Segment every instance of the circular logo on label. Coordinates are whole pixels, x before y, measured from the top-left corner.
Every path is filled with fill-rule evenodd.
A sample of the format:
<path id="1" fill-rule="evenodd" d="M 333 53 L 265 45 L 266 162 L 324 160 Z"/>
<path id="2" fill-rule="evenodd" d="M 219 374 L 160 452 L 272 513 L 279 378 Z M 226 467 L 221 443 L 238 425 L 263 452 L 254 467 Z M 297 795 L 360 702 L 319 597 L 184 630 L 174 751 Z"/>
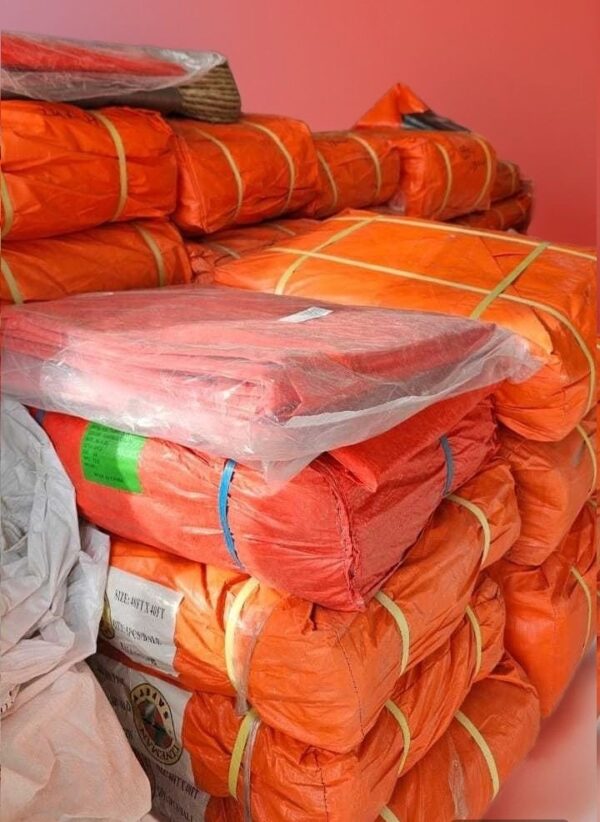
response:
<path id="1" fill-rule="evenodd" d="M 171 709 L 164 695 L 155 687 L 146 682 L 134 687 L 130 694 L 130 701 L 132 706 L 135 725 L 141 740 L 149 753 L 154 760 L 163 765 L 173 765 L 179 760 L 182 754 L 182 749 L 176 737 Z"/>
<path id="2" fill-rule="evenodd" d="M 107 594 L 105 592 L 104 597 L 104 602 L 102 614 L 99 627 L 99 632 L 102 638 L 108 641 L 112 640 L 116 636 L 112 622 L 111 608 Z"/>

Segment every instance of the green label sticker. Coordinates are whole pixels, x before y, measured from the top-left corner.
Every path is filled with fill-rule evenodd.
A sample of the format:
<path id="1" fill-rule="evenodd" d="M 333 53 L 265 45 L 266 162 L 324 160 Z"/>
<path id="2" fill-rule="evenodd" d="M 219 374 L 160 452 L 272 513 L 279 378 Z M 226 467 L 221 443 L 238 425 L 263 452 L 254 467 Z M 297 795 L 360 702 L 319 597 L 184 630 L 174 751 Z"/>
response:
<path id="1" fill-rule="evenodd" d="M 139 476 L 139 463 L 141 452 L 146 441 L 144 437 L 119 431 L 100 424 L 90 423 L 83 437 L 81 447 L 81 463 L 83 474 L 86 480 L 117 489 L 134 493 L 141 493 L 142 489 Z"/>

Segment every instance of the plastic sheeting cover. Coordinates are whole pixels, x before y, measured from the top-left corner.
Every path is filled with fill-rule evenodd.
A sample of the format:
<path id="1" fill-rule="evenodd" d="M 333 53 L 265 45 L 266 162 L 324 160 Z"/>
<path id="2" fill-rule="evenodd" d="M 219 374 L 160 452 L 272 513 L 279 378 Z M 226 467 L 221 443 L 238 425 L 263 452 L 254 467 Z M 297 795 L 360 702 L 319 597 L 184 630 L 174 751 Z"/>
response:
<path id="1" fill-rule="evenodd" d="M 182 287 L 146 291 L 79 295 L 55 302 L 9 308 L 3 317 L 3 390 L 33 407 L 76 415 L 131 433 L 163 438 L 251 465 L 261 465 L 271 480 L 290 478 L 320 453 L 378 435 L 437 401 L 507 379 L 524 380 L 539 368 L 524 340 L 490 324 L 418 312 L 344 306 L 218 288 Z"/>
<path id="2" fill-rule="evenodd" d="M 36 34 L 5 32 L 1 36 L 2 56 L 1 76 L 3 92 L 35 99 L 64 101 L 123 96 L 136 92 L 147 92 L 190 84 L 216 66 L 225 63 L 225 56 L 213 51 L 187 51 L 154 47 L 82 41 Z"/>

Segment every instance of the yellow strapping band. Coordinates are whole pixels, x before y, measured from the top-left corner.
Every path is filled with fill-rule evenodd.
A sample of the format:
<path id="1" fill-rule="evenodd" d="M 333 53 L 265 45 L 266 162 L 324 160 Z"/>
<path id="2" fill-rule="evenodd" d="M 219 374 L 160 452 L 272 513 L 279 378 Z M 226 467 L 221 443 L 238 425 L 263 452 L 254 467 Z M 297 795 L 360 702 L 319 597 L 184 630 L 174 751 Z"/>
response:
<path id="1" fill-rule="evenodd" d="M 437 284 L 444 287 L 489 296 L 489 291 L 484 288 L 452 280 L 448 280 L 424 274 L 366 262 L 347 257 L 320 253 L 323 248 L 351 233 L 341 231 L 312 251 L 304 251 L 282 246 L 271 246 L 270 250 L 293 255 L 297 257 L 296 261 L 283 272 L 275 287 L 274 293 L 283 294 L 288 281 L 302 263 L 309 259 L 316 259 L 384 274 Z M 460 233 L 533 246 L 538 250 L 540 243 L 524 240 L 521 236 L 505 233 L 501 237 L 497 234 L 470 229 L 455 225 L 390 217 L 379 215 L 371 219 L 347 216 L 330 218 L 330 222 L 349 222 L 356 229 L 373 222 L 396 223 L 421 227 L 438 231 Z M 574 338 L 589 366 L 590 380 L 586 414 L 595 403 L 596 387 L 596 364 L 594 356 L 574 323 L 562 312 L 542 302 L 511 294 L 499 293 L 497 298 L 533 308 L 545 312 L 564 325 Z M 549 245 L 550 249 L 596 261 L 595 255 L 563 248 L 559 246 Z"/>
<path id="2" fill-rule="evenodd" d="M 1 237 L 4 239 L 11 230 L 14 218 L 14 211 L 5 177 L 0 169 L 0 198 L 4 215 L 4 220 L 1 233 Z"/>
<path id="3" fill-rule="evenodd" d="M 594 491 L 596 487 L 598 467 L 596 451 L 590 437 L 581 424 L 577 424 L 576 429 L 581 436 L 589 452 L 592 464 L 593 476 L 591 491 Z"/>
<path id="4" fill-rule="evenodd" d="M 500 225 L 500 229 L 504 229 L 504 217 L 500 209 L 496 208 L 492 208 L 491 211 L 492 213 L 496 214 Z"/>
<path id="5" fill-rule="evenodd" d="M 22 304 L 24 301 L 16 279 L 13 274 L 8 263 L 3 256 L 0 260 L 0 268 L 13 301 L 16 304 Z"/>
<path id="6" fill-rule="evenodd" d="M 347 136 L 360 144 L 366 150 L 374 165 L 376 178 L 376 187 L 374 199 L 378 198 L 380 194 L 382 185 L 382 173 L 380 160 L 376 152 L 367 140 L 351 132 L 349 132 Z"/>
<path id="7" fill-rule="evenodd" d="M 316 151 L 317 157 L 324 171 L 330 185 L 332 196 L 331 208 L 335 210 L 338 202 L 339 196 L 338 188 L 332 173 L 331 169 L 320 151 Z"/>
<path id="8" fill-rule="evenodd" d="M 587 645 L 591 634 L 593 606 L 591 593 L 589 587 L 584 578 L 577 568 L 573 566 L 570 570 L 572 574 L 584 592 L 588 609 L 588 613 L 586 633 L 584 644 L 584 650 Z"/>
<path id="9" fill-rule="evenodd" d="M 385 223 L 396 223 L 424 228 L 444 233 L 457 234 L 464 234 L 488 238 L 499 241 L 524 245 L 534 247 L 538 245 L 537 241 L 529 239 L 523 235 L 499 233 L 488 230 L 478 229 L 474 227 L 463 226 L 441 222 L 433 222 L 428 220 L 389 215 L 379 215 L 378 220 Z M 584 258 L 595 262 L 597 258 L 596 254 L 554 244 L 550 244 L 549 249 L 573 256 Z M 350 215 L 343 215 L 330 218 L 331 221 L 354 222 L 362 220 L 363 218 Z"/>
<path id="10" fill-rule="evenodd" d="M 243 120 L 244 124 L 259 130 L 268 135 L 279 149 L 284 157 L 288 166 L 289 172 L 289 185 L 288 194 L 285 203 L 280 212 L 282 214 L 286 212 L 288 208 L 293 195 L 296 183 L 296 171 L 293 159 L 284 143 L 277 134 L 263 124 L 247 120 Z"/>
<path id="11" fill-rule="evenodd" d="M 380 817 L 386 822 L 401 822 L 398 818 L 390 808 L 386 806 L 380 812 Z"/>
<path id="12" fill-rule="evenodd" d="M 483 531 L 482 565 L 486 561 L 491 545 L 491 528 L 487 517 L 482 509 L 477 505 L 471 501 L 455 494 L 451 494 L 446 498 L 463 507 L 473 514 L 479 523 Z"/>
<path id="13" fill-rule="evenodd" d="M 242 760 L 249 737 L 256 723 L 260 721 L 258 715 L 254 709 L 250 709 L 246 714 L 240 726 L 233 748 L 229 767 L 228 778 L 228 788 L 230 795 L 237 800 L 237 784 Z"/>
<path id="14" fill-rule="evenodd" d="M 227 674 L 230 681 L 237 692 L 239 689 L 239 684 L 235 672 L 234 647 L 235 633 L 240 615 L 243 608 L 249 598 L 256 590 L 260 584 L 258 580 L 251 577 L 242 585 L 232 604 L 228 614 L 225 627 L 224 642 L 224 651 Z"/>
<path id="15" fill-rule="evenodd" d="M 293 237 L 297 235 L 297 233 L 288 227 L 281 224 L 277 222 L 271 222 L 267 224 L 275 228 L 285 234 Z"/>
<path id="16" fill-rule="evenodd" d="M 397 722 L 400 728 L 403 739 L 403 749 L 397 773 L 399 777 L 404 769 L 409 752 L 411 743 L 411 731 L 406 717 L 402 710 L 390 699 L 384 705 Z"/>
<path id="17" fill-rule="evenodd" d="M 241 255 L 232 249 L 225 245 L 221 243 L 212 241 L 204 241 L 203 244 L 210 248 L 215 249 L 230 256 L 235 259 L 241 259 Z"/>
<path id="18" fill-rule="evenodd" d="M 280 277 L 273 292 L 279 295 L 283 294 L 288 281 L 303 263 L 307 259 L 332 244 L 342 239 L 358 230 L 364 226 L 379 219 L 375 216 L 368 218 L 363 218 L 359 222 L 337 232 L 310 252 L 305 251 L 291 250 L 296 255 L 298 255 L 296 260 L 286 269 Z M 269 250 L 286 251 L 290 250 L 273 246 Z"/>
<path id="19" fill-rule="evenodd" d="M 405 616 L 399 606 L 386 594 L 380 590 L 374 597 L 388 612 L 392 617 L 396 623 L 402 640 L 402 648 L 400 670 L 400 675 L 404 673 L 407 667 L 409 661 L 410 647 L 410 628 Z"/>
<path id="20" fill-rule="evenodd" d="M 487 295 L 470 314 L 470 318 L 477 320 L 502 293 L 515 282 L 518 278 L 548 247 L 550 243 L 542 242 L 525 257 L 521 260 L 519 264 L 500 281 Z"/>
<path id="21" fill-rule="evenodd" d="M 490 774 L 492 785 L 492 798 L 495 798 L 500 788 L 500 779 L 496 763 L 493 755 L 484 737 L 473 723 L 461 710 L 455 714 L 455 718 L 461 725 L 471 736 L 479 748 L 484 758 Z"/>
<path id="22" fill-rule="evenodd" d="M 473 610 L 470 606 L 467 606 L 466 611 L 466 615 L 472 627 L 475 639 L 476 662 L 475 669 L 475 677 L 477 677 L 481 671 L 482 661 L 482 651 L 483 645 L 481 629 L 479 622 Z"/>
<path id="23" fill-rule="evenodd" d="M 442 157 L 446 170 L 446 177 L 447 181 L 444 196 L 441 204 L 433 216 L 434 220 L 438 215 L 442 214 L 449 200 L 453 184 L 453 174 L 452 165 L 448 153 L 444 147 L 434 141 L 433 143 Z"/>
<path id="24" fill-rule="evenodd" d="M 237 199 L 235 209 L 229 220 L 234 221 L 237 217 L 241 209 L 243 203 L 244 187 L 242 177 L 239 169 L 230 150 L 225 143 L 203 129 L 195 128 L 195 132 L 218 147 L 222 152 L 232 172 L 236 187 L 236 193 Z"/>
<path id="25" fill-rule="evenodd" d="M 126 154 L 122 139 L 117 128 L 107 116 L 101 112 L 96 111 L 89 112 L 106 128 L 112 140 L 115 147 L 118 164 L 119 178 L 119 195 L 117 207 L 110 221 L 116 221 L 120 216 L 125 206 L 128 195 L 128 184 L 127 161 Z"/>
<path id="26" fill-rule="evenodd" d="M 148 229 L 133 221 L 132 226 L 144 240 L 150 251 L 154 259 L 157 276 L 158 286 L 163 287 L 166 283 L 166 271 L 164 259 L 160 247 Z"/>
<path id="27" fill-rule="evenodd" d="M 488 192 L 490 186 L 492 181 L 492 157 L 487 142 L 478 135 L 472 134 L 473 139 L 481 146 L 484 152 L 486 161 L 486 175 L 484 184 L 478 197 L 472 207 L 472 210 L 477 210 L 477 208 Z"/>

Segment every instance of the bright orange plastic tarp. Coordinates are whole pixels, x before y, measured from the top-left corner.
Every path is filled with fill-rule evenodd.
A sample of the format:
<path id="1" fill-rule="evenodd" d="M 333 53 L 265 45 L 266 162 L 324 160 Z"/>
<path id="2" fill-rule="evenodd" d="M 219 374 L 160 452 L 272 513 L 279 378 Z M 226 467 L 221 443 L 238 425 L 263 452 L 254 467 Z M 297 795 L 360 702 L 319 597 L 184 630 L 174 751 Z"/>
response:
<path id="1" fill-rule="evenodd" d="M 390 204 L 408 216 L 445 220 L 477 210 L 490 208 L 492 190 L 496 177 L 496 154 L 489 142 L 482 137 L 468 131 L 448 130 L 414 130 L 402 127 L 404 114 L 428 111 L 426 105 L 404 85 L 396 84 L 367 112 L 355 123 L 360 132 L 387 139 L 400 153 L 401 175 L 398 189 Z"/>
<path id="2" fill-rule="evenodd" d="M 3 101 L 2 107 L 2 240 L 34 239 L 92 228 L 104 223 L 166 216 L 175 209 L 177 173 L 173 133 L 159 113 L 117 107 L 88 112 L 68 104 L 24 101 Z"/>
<path id="3" fill-rule="evenodd" d="M 212 233 L 227 227 L 259 222 L 297 211 L 313 199 L 319 191 L 319 174 L 317 158 L 311 134 L 305 123 L 290 118 L 247 114 L 239 123 L 226 125 L 202 123 L 192 120 L 170 119 L 176 138 L 179 175 L 178 201 L 174 218 L 179 227 L 191 234 Z"/>
<path id="4" fill-rule="evenodd" d="M 191 263 L 194 282 L 205 283 L 212 281 L 215 267 L 233 259 L 239 259 L 251 253 L 261 250 L 282 240 L 297 236 L 313 228 L 318 223 L 310 218 L 289 218 L 278 221 L 270 221 L 252 226 L 246 226 L 222 230 L 205 239 L 185 240 L 185 246 Z"/>
<path id="5" fill-rule="evenodd" d="M 109 225 L 52 238 L 2 242 L 2 276 L 0 280 L 0 301 L 5 302 L 21 302 L 58 299 L 71 294 L 96 291 L 111 291 L 181 284 L 191 282 L 191 266 L 180 235 L 175 227 L 163 219 Z"/>
<path id="6" fill-rule="evenodd" d="M 521 192 L 505 199 L 494 202 L 488 210 L 475 212 L 455 219 L 455 223 L 476 228 L 495 230 L 506 230 L 513 229 L 525 232 L 532 217 L 533 195 L 531 188 L 524 188 Z"/>
<path id="7" fill-rule="evenodd" d="M 446 642 L 412 671 L 400 678 L 375 724 L 359 747 L 345 753 L 335 753 L 316 747 L 311 747 L 261 723 L 245 745 L 238 742 L 244 751 L 244 766 L 231 774 L 232 758 L 245 716 L 237 714 L 233 698 L 195 692 L 189 696 L 182 722 L 182 745 L 191 757 L 196 786 L 210 794 L 226 798 L 234 787 L 236 797 L 243 802 L 245 794 L 250 796 L 248 804 L 252 819 L 339 822 L 374 819 L 391 794 L 399 774 L 415 765 L 446 729 L 474 682 L 489 675 L 501 659 L 503 651 L 504 606 L 497 586 L 486 578 L 473 597 L 469 613 Z"/>
<path id="8" fill-rule="evenodd" d="M 507 609 L 506 648 L 523 667 L 539 693 L 542 713 L 546 717 L 555 708 L 563 694 L 589 642 L 593 638 L 596 619 L 596 573 L 595 510 L 587 503 L 571 530 L 558 549 L 538 568 L 524 568 L 505 559 L 489 570 L 502 588 Z"/>
<path id="9" fill-rule="evenodd" d="M 542 369 L 525 383 L 504 386 L 496 393 L 498 415 L 505 424 L 522 435 L 534 439 L 555 441 L 564 438 L 595 404 L 595 254 L 583 249 L 544 244 L 521 236 L 365 212 L 348 212 L 323 222 L 313 231 L 217 269 L 217 282 L 241 288 L 322 299 L 342 303 L 452 313 L 497 323 L 524 336 L 546 361 Z"/>
<path id="10" fill-rule="evenodd" d="M 512 197 L 520 191 L 524 183 L 519 167 L 514 163 L 498 159 L 496 168 L 496 172 L 491 192 L 492 203 Z"/>
<path id="11" fill-rule="evenodd" d="M 481 819 L 499 788 L 516 765 L 523 760 L 536 741 L 540 722 L 539 705 L 534 689 L 510 658 L 506 657 L 491 676 L 475 685 L 447 732 L 422 760 L 398 781 L 392 797 L 387 806 L 390 812 L 384 818 L 386 822 L 453 822 L 457 819 Z M 483 738 L 483 746 L 474 738 L 473 730 Z M 485 747 L 491 756 L 486 756 Z"/>
<path id="12" fill-rule="evenodd" d="M 481 568 L 503 556 L 519 533 L 519 518 L 510 471 L 505 463 L 495 462 L 460 490 L 460 499 L 449 498 L 441 505 L 399 568 L 364 612 L 357 614 L 334 612 L 295 597 L 286 597 L 262 586 L 250 587 L 245 575 L 191 562 L 146 546 L 113 539 L 111 566 L 133 576 L 129 586 L 132 596 L 143 598 L 144 578 L 182 594 L 175 624 L 173 669 L 183 687 L 223 694 L 245 693 L 264 721 L 304 742 L 343 752 L 359 744 L 373 725 L 403 670 L 409 670 L 438 649 L 462 620 Z M 118 648 L 132 654 L 136 643 L 128 636 L 124 647 L 117 634 L 110 640 Z M 143 615 L 132 610 L 130 627 L 144 631 Z M 237 597 L 245 594 L 239 616 L 232 609 Z M 473 503 L 485 517 L 483 521 L 462 502 Z M 407 624 L 402 633 L 397 620 L 403 617 Z M 231 651 L 226 655 L 226 634 Z"/>
<path id="13" fill-rule="evenodd" d="M 555 551 L 572 526 L 587 499 L 595 490 L 597 475 L 596 414 L 595 410 L 564 439 L 555 443 L 543 443 L 527 440 L 505 429 L 500 432 L 501 451 L 503 458 L 509 462 L 516 482 L 517 496 L 522 519 L 521 535 L 509 553 L 509 560 L 525 565 L 540 565 Z"/>
<path id="14" fill-rule="evenodd" d="M 79 509 L 91 521 L 121 536 L 219 567 L 239 568 L 279 590 L 340 610 L 361 610 L 402 559 L 443 497 L 467 482 L 496 450 L 495 423 L 488 401 L 479 402 L 486 390 L 438 403 L 378 437 L 323 454 L 277 491 L 268 486 L 262 473 L 238 464 L 227 489 L 227 526 L 234 537 L 237 560 L 232 556 L 226 539 L 219 503 L 226 461 L 164 440 L 142 439 L 138 458 L 131 463 L 138 479 L 136 491 L 119 481 L 122 462 L 115 456 L 128 440 L 114 430 L 108 438 L 93 425 L 77 417 L 48 413 L 42 421 L 75 487 Z M 104 474 L 93 467 L 102 464 L 114 466 Z"/>
<path id="15" fill-rule="evenodd" d="M 323 218 L 348 208 L 363 208 L 387 203 L 397 190 L 401 173 L 400 157 L 396 149 L 389 141 L 366 132 L 326 132 L 313 134 L 319 165 L 320 186 L 317 196 L 301 210 L 303 214 L 309 217 Z"/>

